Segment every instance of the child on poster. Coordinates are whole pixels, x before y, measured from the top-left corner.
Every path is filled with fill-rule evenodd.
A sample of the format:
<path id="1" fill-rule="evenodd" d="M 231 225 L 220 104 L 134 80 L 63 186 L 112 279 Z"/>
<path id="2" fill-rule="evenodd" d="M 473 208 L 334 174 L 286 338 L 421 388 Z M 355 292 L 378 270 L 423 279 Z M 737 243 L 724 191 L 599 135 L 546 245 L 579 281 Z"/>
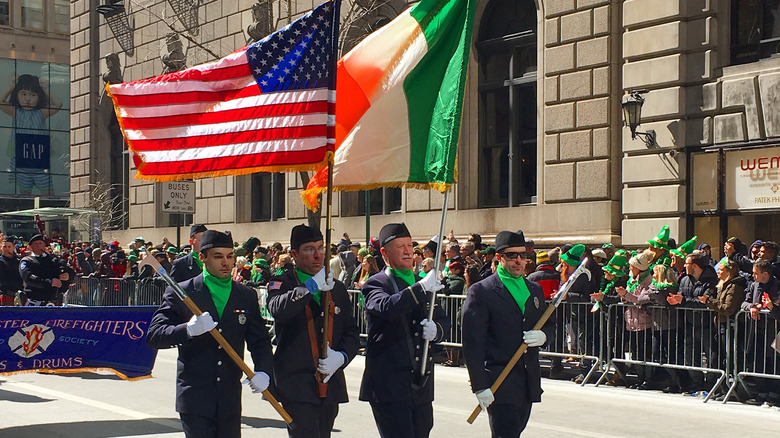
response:
<path id="1" fill-rule="evenodd" d="M 57 113 L 62 108 L 62 102 L 53 96 L 49 96 L 45 90 L 48 86 L 46 79 L 27 74 L 17 76 L 12 75 L 7 88 L 0 96 L 0 110 L 10 116 L 13 120 L 14 129 L 10 135 L 7 152 L 10 159 L 10 170 L 9 183 L 17 185 L 19 194 L 32 194 L 33 188 L 37 187 L 43 194 L 50 194 L 52 188 L 51 177 L 48 164 L 45 169 L 18 167 L 16 157 L 16 142 L 17 134 L 28 134 L 48 136 L 49 132 L 45 120 Z"/>

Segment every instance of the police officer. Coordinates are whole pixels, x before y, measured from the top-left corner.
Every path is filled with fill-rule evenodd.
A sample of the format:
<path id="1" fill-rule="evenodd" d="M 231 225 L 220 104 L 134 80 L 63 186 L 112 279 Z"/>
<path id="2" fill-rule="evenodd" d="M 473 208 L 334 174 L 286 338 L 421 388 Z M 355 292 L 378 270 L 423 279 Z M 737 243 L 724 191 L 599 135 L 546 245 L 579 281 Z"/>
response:
<path id="1" fill-rule="evenodd" d="M 14 238 L 11 236 L 4 236 L 2 243 L 0 261 L 0 306 L 12 306 L 17 292 L 23 290 L 23 283 L 19 268 L 20 262 L 20 257 L 16 254 Z"/>
<path id="2" fill-rule="evenodd" d="M 450 319 L 439 306 L 435 308 L 434 321 L 427 321 L 429 295 L 443 288 L 436 271 L 432 269 L 422 280 L 412 273 L 414 251 L 410 233 L 403 223 L 387 224 L 381 229 L 378 242 L 388 267 L 367 279 L 362 289 L 365 300 L 366 317 L 368 332 L 365 366 L 359 399 L 370 402 L 375 421 L 381 437 L 408 438 L 428 437 L 433 426 L 432 402 L 434 393 L 431 357 L 427 358 L 429 365 L 424 379 L 420 375 L 422 353 L 424 341 L 438 342 L 443 340 L 450 331 Z"/>
<path id="3" fill-rule="evenodd" d="M 291 232 L 291 255 L 295 263 L 295 268 L 271 279 L 269 283 L 268 309 L 274 318 L 277 346 L 274 357 L 274 385 L 272 391 L 293 419 L 297 427 L 293 430 L 288 428 L 289 437 L 314 438 L 330 437 L 340 403 L 349 402 L 343 369 L 359 351 L 359 330 L 352 313 L 352 307 L 347 289 L 342 282 L 333 280 L 333 273 L 326 279 L 324 268 L 324 255 L 323 236 L 318 229 L 298 224 Z M 330 339 L 327 358 L 321 360 L 320 353 L 323 340 L 323 314 L 324 304 L 321 292 L 330 290 L 332 297 Z M 321 373 L 320 380 L 328 384 L 325 388 L 314 379 L 317 372 Z"/>
<path id="4" fill-rule="evenodd" d="M 178 283 L 191 279 L 202 273 L 203 266 L 197 255 L 200 251 L 202 235 L 208 229 L 202 224 L 193 224 L 190 229 L 190 237 L 189 241 L 191 246 L 191 251 L 187 256 L 176 259 L 172 264 L 170 275 Z"/>
<path id="5" fill-rule="evenodd" d="M 267 388 L 272 367 L 272 356 L 270 339 L 259 309 L 257 294 L 252 290 L 231 280 L 231 271 L 234 265 L 233 241 L 229 234 L 211 230 L 203 233 L 199 257 L 205 268 L 202 274 L 180 285 L 203 313 L 195 317 L 169 286 L 164 293 L 163 302 L 152 318 L 146 342 L 153 348 L 167 348 L 178 347 L 176 409 L 180 416 L 184 432 L 187 437 L 227 438 L 240 436 L 241 420 L 241 383 L 242 371 L 208 332 L 216 327 L 239 355 L 243 357 L 245 343 L 252 356 L 256 374 L 249 383 L 253 392 L 261 392 Z"/>
<path id="6" fill-rule="evenodd" d="M 75 272 L 67 266 L 66 262 L 58 257 L 49 255 L 45 250 L 46 246 L 44 237 L 40 234 L 36 234 L 30 240 L 28 247 L 32 253 L 21 260 L 19 268 L 24 285 L 23 291 L 26 299 L 22 299 L 20 304 L 30 306 L 54 305 L 67 289 L 70 283 L 75 282 Z"/>
<path id="7" fill-rule="evenodd" d="M 499 264 L 497 272 L 469 287 L 463 309 L 463 353 L 469 373 L 472 389 L 476 396 L 480 406 L 488 412 L 491 431 L 494 438 L 518 438 L 525 427 L 530 416 L 532 403 L 541 401 L 542 394 L 539 359 L 539 348 L 552 338 L 555 328 L 554 320 L 549 318 L 541 330 L 532 330 L 547 307 L 541 286 L 524 278 L 525 265 L 532 255 L 527 249 L 522 232 L 501 231 L 496 237 L 496 254 Z M 494 395 L 490 388 L 516 351 L 525 341 L 529 347 Z"/>

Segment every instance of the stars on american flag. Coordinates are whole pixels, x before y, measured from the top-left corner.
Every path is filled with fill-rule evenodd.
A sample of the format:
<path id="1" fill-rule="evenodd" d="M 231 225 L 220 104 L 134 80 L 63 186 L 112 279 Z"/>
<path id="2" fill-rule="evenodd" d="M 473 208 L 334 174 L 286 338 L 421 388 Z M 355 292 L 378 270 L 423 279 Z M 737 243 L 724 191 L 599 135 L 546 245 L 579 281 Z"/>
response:
<path id="1" fill-rule="evenodd" d="M 263 92 L 329 87 L 329 79 L 331 54 L 336 51 L 335 43 L 331 45 L 331 32 L 333 16 L 330 3 L 325 3 L 311 11 L 299 20 L 272 34 L 260 41 L 249 46 L 247 50 L 247 59 L 251 70 Z"/>

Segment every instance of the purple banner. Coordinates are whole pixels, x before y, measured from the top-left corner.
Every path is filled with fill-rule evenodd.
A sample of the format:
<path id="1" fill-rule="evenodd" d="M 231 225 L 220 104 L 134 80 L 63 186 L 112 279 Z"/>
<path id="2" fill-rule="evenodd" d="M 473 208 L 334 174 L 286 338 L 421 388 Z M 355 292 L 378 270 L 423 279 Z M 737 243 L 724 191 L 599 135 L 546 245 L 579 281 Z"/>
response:
<path id="1" fill-rule="evenodd" d="M 138 306 L 133 307 L 0 307 L 0 375 L 35 370 L 48 370 L 56 372 L 94 371 L 99 369 L 112 371 L 124 379 L 136 379 L 150 376 L 158 352 L 146 345 L 146 336 L 151 318 L 157 306 Z"/>

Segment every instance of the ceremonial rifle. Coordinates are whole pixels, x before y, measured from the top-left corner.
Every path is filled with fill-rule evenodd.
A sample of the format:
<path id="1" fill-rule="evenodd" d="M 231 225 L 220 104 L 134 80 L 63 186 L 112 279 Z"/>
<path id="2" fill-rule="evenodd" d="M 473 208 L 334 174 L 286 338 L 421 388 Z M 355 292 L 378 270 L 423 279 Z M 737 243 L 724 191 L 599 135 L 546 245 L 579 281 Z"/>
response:
<path id="1" fill-rule="evenodd" d="M 586 275 L 590 280 L 591 276 L 590 270 L 584 267 L 588 259 L 583 259 L 581 263 L 574 273 L 569 277 L 548 306 L 546 310 L 534 326 L 532 330 L 540 330 L 548 320 L 552 314 L 566 297 L 569 290 L 579 276 Z M 491 391 L 494 395 L 498 389 L 522 356 L 528 350 L 528 344 L 524 342 L 517 350 L 490 388 Z M 481 406 L 477 405 L 472 413 L 467 420 L 468 424 L 472 424 L 482 410 Z"/>
<path id="2" fill-rule="evenodd" d="M 147 255 L 139 264 L 139 272 L 147 264 L 153 268 L 168 284 L 182 301 L 190 310 L 194 315 L 199 316 L 202 312 L 179 284 L 175 282 L 155 258 L 155 257 Z M 251 380 L 255 375 L 254 371 L 247 365 L 223 336 L 216 327 L 208 331 L 246 376 Z M 295 426 L 292 418 L 269 391 L 267 389 L 261 392 L 272 406 L 281 416 L 292 430 Z"/>

